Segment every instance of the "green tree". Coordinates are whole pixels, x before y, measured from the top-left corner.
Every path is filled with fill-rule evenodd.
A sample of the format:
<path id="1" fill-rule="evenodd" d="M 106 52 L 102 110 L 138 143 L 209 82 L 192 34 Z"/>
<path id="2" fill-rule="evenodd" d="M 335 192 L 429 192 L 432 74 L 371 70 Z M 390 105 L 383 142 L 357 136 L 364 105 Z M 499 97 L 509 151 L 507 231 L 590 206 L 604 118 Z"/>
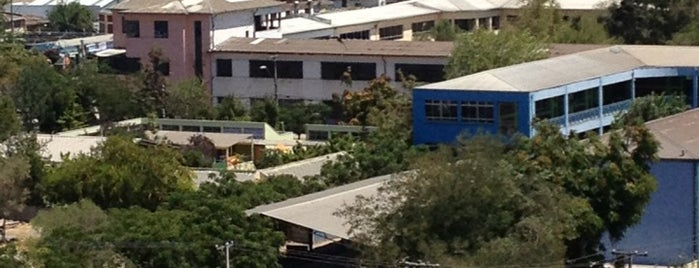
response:
<path id="1" fill-rule="evenodd" d="M 484 30 L 478 30 L 470 34 L 461 35 L 456 42 L 449 61 L 445 69 L 446 75 L 448 79 L 462 76 L 486 70 L 541 59 L 547 57 L 547 51 L 545 45 L 542 40 L 525 31 L 520 31 L 504 30 L 497 33 Z"/>
<path id="2" fill-rule="evenodd" d="M 66 158 L 62 165 L 49 170 L 42 182 L 45 199 L 52 204 L 70 203 L 86 198 L 90 199 L 102 208 L 140 206 L 153 211 L 171 192 L 193 189 L 193 182 L 189 170 L 182 165 L 181 155 L 176 151 L 163 145 L 148 147 L 142 147 L 136 144 L 129 139 L 116 136 L 111 136 L 90 154 L 77 156 L 72 159 Z"/>
<path id="3" fill-rule="evenodd" d="M 219 104 L 215 106 L 215 113 L 217 121 L 218 120 L 243 121 L 249 121 L 250 119 L 249 113 L 247 108 L 239 99 L 232 95 L 231 95 L 223 98 L 223 99 Z"/>
<path id="4" fill-rule="evenodd" d="M 0 212 L 3 220 L 2 223 L 2 227 L 0 230 L 0 242 L 4 242 L 6 239 L 4 230 L 6 230 L 6 220 L 13 212 L 17 212 L 22 210 L 24 206 L 24 202 L 29 194 L 25 186 L 25 181 L 29 176 L 29 166 L 25 159 L 18 157 L 12 157 L 10 158 L 0 158 Z"/>
<path id="5" fill-rule="evenodd" d="M 51 10 L 48 15 L 49 24 L 52 29 L 56 31 L 69 32 L 93 32 L 94 30 L 93 24 L 94 18 L 91 12 L 87 7 L 83 6 L 78 2 L 69 2 L 71 3 L 58 5 Z"/>
<path id="6" fill-rule="evenodd" d="M 653 94 L 651 95 L 642 97 L 635 99 L 628 111 L 618 116 L 615 120 L 614 125 L 618 128 L 630 125 L 639 125 L 652 120 L 664 117 L 683 112 L 691 107 L 687 105 L 686 98 L 682 95 L 666 95 L 662 94 L 658 95 Z"/>
<path id="7" fill-rule="evenodd" d="M 16 113 L 16 109 L 12 100 L 9 96 L 5 95 L 0 95 L 0 112 L 3 116 L 0 119 L 0 143 L 15 135 L 20 131 L 21 127 L 20 119 L 18 114 Z"/>
<path id="8" fill-rule="evenodd" d="M 664 0 L 623 0 L 618 3 L 613 3 L 610 7 L 610 16 L 606 18 L 605 23 L 606 28 L 610 35 L 623 39 L 624 43 L 629 44 L 663 44 L 672 39 L 674 34 L 678 32 L 689 24 L 697 5 L 695 1 L 673 0 L 668 1 Z"/>
<path id="9" fill-rule="evenodd" d="M 129 260 L 115 252 L 113 245 L 102 240 L 102 231 L 108 219 L 107 214 L 89 200 L 82 200 L 76 203 L 60 207 L 54 207 L 40 212 L 31 222 L 32 226 L 40 232 L 40 238 L 29 248 L 29 256 L 34 264 L 41 267 L 134 267 Z"/>
<path id="10" fill-rule="evenodd" d="M 330 107 L 322 103 L 315 104 L 295 103 L 286 107 L 282 107 L 280 110 L 279 120 L 283 123 L 286 131 L 291 131 L 298 135 L 305 133 L 305 124 L 321 124 L 325 123 L 325 118 L 329 117 Z"/>
<path id="11" fill-rule="evenodd" d="M 165 101 L 167 97 L 167 84 L 162 71 L 162 65 L 169 61 L 163 54 L 162 49 L 154 46 L 148 54 L 149 64 L 144 68 L 142 86 L 137 95 L 140 101 L 141 108 L 144 109 L 144 114 L 154 113 L 163 117 L 166 115 L 165 106 Z"/>
<path id="12" fill-rule="evenodd" d="M 265 122 L 273 127 L 277 127 L 277 123 L 279 122 L 279 113 L 280 115 L 279 107 L 274 99 L 270 98 L 265 98 L 264 100 L 258 101 L 253 102 L 251 107 L 250 114 L 252 121 L 261 122 Z"/>
<path id="13" fill-rule="evenodd" d="M 168 93 L 165 97 L 164 101 L 165 109 L 167 112 L 167 116 L 172 118 L 195 119 L 213 119 L 213 113 L 212 100 L 205 85 L 200 80 L 196 79 L 192 79 L 186 80 L 176 84 Z"/>
<path id="14" fill-rule="evenodd" d="M 452 41 L 456 40 L 458 35 L 463 32 L 449 20 L 439 20 L 430 31 L 419 35 L 415 39 L 422 40 L 447 41 Z"/>
<path id="15" fill-rule="evenodd" d="M 560 27 L 557 32 L 552 41 L 556 43 L 569 43 L 590 44 L 621 43 L 618 39 L 610 37 L 602 23 L 600 23 L 596 17 L 589 15 L 584 15 L 580 17 L 572 19 Z"/>
<path id="16" fill-rule="evenodd" d="M 525 0 L 523 7 L 520 8 L 521 13 L 514 23 L 515 28 L 521 31 L 526 31 L 538 39 L 546 42 L 551 40 L 557 35 L 559 30 L 564 24 L 563 17 L 560 8 L 560 6 L 556 0 Z"/>

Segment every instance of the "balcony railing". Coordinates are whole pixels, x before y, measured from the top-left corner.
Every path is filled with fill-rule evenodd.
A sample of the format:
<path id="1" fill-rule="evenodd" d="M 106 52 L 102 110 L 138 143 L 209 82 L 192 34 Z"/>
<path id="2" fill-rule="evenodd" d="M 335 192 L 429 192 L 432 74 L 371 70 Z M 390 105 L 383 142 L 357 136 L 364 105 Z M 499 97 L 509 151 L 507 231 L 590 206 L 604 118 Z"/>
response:
<path id="1" fill-rule="evenodd" d="M 572 125 L 581 123 L 588 120 L 599 119 L 599 112 L 598 108 L 593 108 L 569 114 L 569 123 Z M 603 116 L 607 116 L 614 115 L 629 108 L 633 100 L 626 100 L 602 106 Z M 565 115 L 547 119 L 552 123 L 557 125 L 564 126 L 565 124 Z"/>

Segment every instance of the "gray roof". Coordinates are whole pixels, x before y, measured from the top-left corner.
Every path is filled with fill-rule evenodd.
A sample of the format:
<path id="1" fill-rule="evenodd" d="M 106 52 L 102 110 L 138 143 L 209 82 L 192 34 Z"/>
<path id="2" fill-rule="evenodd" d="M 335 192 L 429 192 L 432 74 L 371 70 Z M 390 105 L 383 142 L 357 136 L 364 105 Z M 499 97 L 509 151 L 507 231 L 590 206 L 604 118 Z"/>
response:
<path id="1" fill-rule="evenodd" d="M 688 160 L 699 160 L 699 109 L 694 109 L 682 113 L 652 121 L 646 123 L 646 125 L 660 143 L 660 149 L 658 154 L 661 159 Z"/>
<path id="2" fill-rule="evenodd" d="M 174 144 L 183 145 L 189 144 L 189 139 L 193 136 L 201 135 L 210 139 L 217 149 L 224 149 L 244 141 L 249 141 L 251 134 L 216 133 L 198 132 L 176 131 L 168 131 L 159 130 L 155 134 L 149 131 L 146 132 L 146 136 L 150 139 L 154 139 L 157 137 L 165 138 Z"/>
<path id="3" fill-rule="evenodd" d="M 345 239 L 349 239 L 349 226 L 345 225 L 347 220 L 333 214 L 345 205 L 350 205 L 354 203 L 357 196 L 371 196 L 376 195 L 380 187 L 395 175 L 384 175 L 333 188 L 303 196 L 290 199 L 281 202 L 260 206 L 246 211 L 246 215 L 257 214 L 261 214 L 279 220 L 322 232 Z"/>
<path id="4" fill-rule="evenodd" d="M 69 157 L 73 158 L 81 154 L 89 154 L 93 148 L 99 145 L 107 139 L 105 137 L 91 136 L 81 136 L 73 137 L 45 134 L 36 134 L 37 142 L 43 146 L 41 153 L 42 157 L 49 159 L 50 162 L 62 162 L 62 155 L 69 155 Z"/>
<path id="5" fill-rule="evenodd" d="M 387 41 L 353 40 L 343 40 L 342 43 L 334 39 L 325 40 L 311 39 L 275 39 L 231 38 L 214 47 L 216 51 L 242 53 L 285 54 L 292 54 L 301 55 L 305 54 L 318 55 L 368 55 L 391 56 L 432 57 L 449 57 L 453 46 L 453 42 L 433 42 L 419 41 L 409 42 Z"/>
<path id="6" fill-rule="evenodd" d="M 285 174 L 292 175 L 300 179 L 310 176 L 319 175 L 322 167 L 326 163 L 334 161 L 341 155 L 346 155 L 346 152 L 339 152 L 325 155 L 294 162 L 274 167 L 258 170 L 260 177 L 266 177 Z"/>
<path id="7" fill-rule="evenodd" d="M 284 3 L 274 0 L 127 0 L 113 6 L 111 9 L 118 10 L 122 13 L 147 13 L 170 14 L 187 14 L 191 13 L 204 14 L 215 14 L 241 10 L 246 10 L 270 7 L 281 7 Z"/>
<path id="8" fill-rule="evenodd" d="M 699 47 L 665 46 L 622 45 L 592 50 L 536 61 L 519 64 L 485 71 L 441 82 L 421 86 L 417 89 L 454 90 L 524 92 L 531 92 L 556 87 L 645 67 L 674 67 L 699 66 Z"/>

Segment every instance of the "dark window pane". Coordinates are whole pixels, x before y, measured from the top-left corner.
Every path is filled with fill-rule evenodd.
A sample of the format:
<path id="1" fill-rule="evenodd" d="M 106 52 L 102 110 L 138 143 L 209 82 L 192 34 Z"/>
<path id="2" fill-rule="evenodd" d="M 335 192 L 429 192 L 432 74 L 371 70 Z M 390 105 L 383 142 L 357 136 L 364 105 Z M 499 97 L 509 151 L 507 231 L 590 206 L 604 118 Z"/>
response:
<path id="1" fill-rule="evenodd" d="M 168 28 L 168 22 L 166 21 L 155 21 L 154 24 L 154 37 L 157 38 L 168 38 L 169 33 Z"/>
<path id="2" fill-rule="evenodd" d="M 128 37 L 135 38 L 140 37 L 140 25 L 139 21 L 135 20 L 123 20 L 122 31 Z"/>
<path id="3" fill-rule="evenodd" d="M 436 64 L 396 64 L 395 67 L 396 71 L 395 78 L 398 79 L 401 77 L 397 74 L 400 70 L 405 76 L 413 75 L 420 82 L 438 82 L 444 80 L 444 66 Z"/>
<path id="4" fill-rule="evenodd" d="M 277 60 L 276 63 L 277 78 L 302 79 L 303 77 L 303 61 L 281 61 Z M 266 78 L 270 78 L 274 77 L 275 66 L 275 62 L 271 60 L 249 60 L 249 73 L 250 77 Z"/>
<path id="5" fill-rule="evenodd" d="M 394 40 L 403 38 L 403 26 L 401 25 L 396 25 L 398 26 L 394 26 L 382 28 L 379 29 L 379 34 L 380 40 Z"/>
<path id="6" fill-rule="evenodd" d="M 216 62 L 216 66 L 217 76 L 222 77 L 232 77 L 232 60 L 230 59 L 217 59 Z"/>
<path id="7" fill-rule="evenodd" d="M 359 63 L 337 62 L 321 62 L 321 78 L 327 80 L 340 80 L 340 79 L 346 71 L 350 75 L 352 80 L 357 80 L 362 81 L 371 80 L 376 78 L 376 63 Z"/>

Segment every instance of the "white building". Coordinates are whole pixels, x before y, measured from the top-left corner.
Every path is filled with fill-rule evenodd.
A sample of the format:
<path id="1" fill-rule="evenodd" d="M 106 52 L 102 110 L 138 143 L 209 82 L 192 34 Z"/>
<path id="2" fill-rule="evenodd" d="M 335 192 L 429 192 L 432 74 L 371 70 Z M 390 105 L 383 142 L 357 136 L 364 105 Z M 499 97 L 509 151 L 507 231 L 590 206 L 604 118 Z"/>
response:
<path id="1" fill-rule="evenodd" d="M 277 86 L 277 95 L 280 100 L 286 99 L 320 101 L 332 99 L 332 93 L 341 93 L 349 87 L 339 80 L 345 71 L 351 74 L 352 82 L 351 89 L 360 89 L 368 85 L 368 81 L 385 74 L 392 78 L 397 77 L 397 70 L 402 70 L 406 74 L 416 75 L 419 81 L 432 82 L 443 80 L 443 68 L 447 62 L 453 46 L 452 42 L 405 42 L 360 40 L 272 39 L 233 38 L 215 47 L 211 53 L 212 67 L 211 87 L 213 98 L 218 99 L 232 95 L 245 100 L 275 96 L 275 79 Z M 401 88 L 400 82 L 394 82 L 395 89 Z M 277 80 L 273 75 L 276 68 Z"/>

